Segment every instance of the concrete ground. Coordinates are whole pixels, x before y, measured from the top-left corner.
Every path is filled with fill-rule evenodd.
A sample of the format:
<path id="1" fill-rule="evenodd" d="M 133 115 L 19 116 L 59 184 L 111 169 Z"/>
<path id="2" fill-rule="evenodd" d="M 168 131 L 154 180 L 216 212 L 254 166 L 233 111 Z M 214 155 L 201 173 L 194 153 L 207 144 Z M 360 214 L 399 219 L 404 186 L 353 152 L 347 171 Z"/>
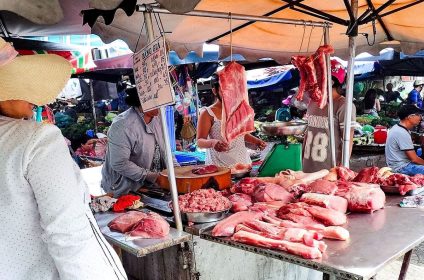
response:
<path id="1" fill-rule="evenodd" d="M 410 265 L 406 276 L 406 280 L 424 280 L 424 243 L 421 243 L 413 252 L 411 259 Z M 352 155 L 351 160 L 350 166 L 352 170 L 357 171 L 365 167 L 374 166 L 382 167 L 386 166 L 384 153 L 377 155 L 370 155 L 364 156 L 356 155 Z M 377 280 L 391 280 L 398 279 L 399 274 L 401 267 L 403 258 L 401 258 L 389 264 L 384 268 L 377 274 Z"/>

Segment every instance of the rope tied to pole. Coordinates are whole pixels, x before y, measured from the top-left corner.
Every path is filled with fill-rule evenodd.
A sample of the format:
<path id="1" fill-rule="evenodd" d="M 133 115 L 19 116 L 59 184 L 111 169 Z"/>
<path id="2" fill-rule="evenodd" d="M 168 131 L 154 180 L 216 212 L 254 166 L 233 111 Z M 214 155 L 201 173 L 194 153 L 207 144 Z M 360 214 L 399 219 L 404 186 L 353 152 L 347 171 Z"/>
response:
<path id="1" fill-rule="evenodd" d="M 230 60 L 233 61 L 233 45 L 232 41 L 233 37 L 232 20 L 232 14 L 233 13 L 229 12 L 229 16 L 230 32 Z"/>

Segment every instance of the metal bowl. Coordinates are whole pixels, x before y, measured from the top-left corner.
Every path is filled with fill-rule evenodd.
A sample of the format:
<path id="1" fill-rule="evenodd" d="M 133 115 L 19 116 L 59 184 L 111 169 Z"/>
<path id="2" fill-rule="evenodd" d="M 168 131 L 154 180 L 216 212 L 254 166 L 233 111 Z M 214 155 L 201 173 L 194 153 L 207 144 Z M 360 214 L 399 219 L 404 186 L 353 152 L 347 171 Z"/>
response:
<path id="1" fill-rule="evenodd" d="M 227 217 L 227 215 L 229 212 L 230 208 L 225 210 L 216 212 L 181 212 L 181 216 L 183 221 L 187 222 L 200 223 L 206 223 L 218 221 L 223 219 Z"/>
<path id="2" fill-rule="evenodd" d="M 294 135 L 298 135 L 303 134 L 307 127 L 307 123 L 299 121 L 286 122 L 282 122 L 277 121 L 273 122 L 264 123 L 261 125 L 261 129 L 263 133 L 269 136 L 273 136 Z"/>
<path id="3" fill-rule="evenodd" d="M 251 171 L 251 169 L 250 169 L 247 171 L 239 172 L 231 173 L 231 177 L 235 179 L 240 179 L 245 177 L 249 175 Z"/>

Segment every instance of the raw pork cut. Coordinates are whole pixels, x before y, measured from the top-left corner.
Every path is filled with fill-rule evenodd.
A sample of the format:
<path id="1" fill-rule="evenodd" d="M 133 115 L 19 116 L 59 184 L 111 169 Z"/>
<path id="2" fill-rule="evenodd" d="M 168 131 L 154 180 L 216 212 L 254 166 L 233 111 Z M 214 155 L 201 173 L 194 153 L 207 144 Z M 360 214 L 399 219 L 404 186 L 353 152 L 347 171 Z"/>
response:
<path id="1" fill-rule="evenodd" d="M 231 236 L 234 234 L 236 226 L 243 223 L 244 222 L 259 219 L 263 216 L 263 213 L 259 212 L 249 211 L 241 211 L 243 212 L 238 212 L 232 215 L 221 221 L 216 225 L 212 231 L 212 235 L 215 236 Z"/>
<path id="2" fill-rule="evenodd" d="M 117 231 L 123 233 L 125 233 L 131 230 L 135 224 L 136 224 L 148 214 L 142 212 L 136 211 L 130 211 L 126 213 L 117 217 L 110 222 L 109 221 L 108 227 L 112 230 Z"/>
<path id="3" fill-rule="evenodd" d="M 272 216 L 276 216 L 277 211 L 278 209 L 273 206 L 268 205 L 265 203 L 255 203 L 253 206 L 249 207 L 250 212 L 251 211 L 260 212 L 264 214 Z"/>
<path id="4" fill-rule="evenodd" d="M 279 218 L 267 215 L 264 215 L 263 218 L 264 221 L 283 227 L 288 228 L 301 228 L 309 230 L 315 230 L 317 231 L 324 230 L 325 226 L 321 224 L 314 224 L 312 225 L 297 223 L 290 220 L 286 220 L 280 219 Z"/>
<path id="5" fill-rule="evenodd" d="M 328 226 L 331 225 L 341 225 L 346 223 L 346 215 L 335 210 L 325 208 L 317 206 L 311 206 L 307 204 L 302 202 L 289 204 L 280 208 L 277 213 L 277 216 L 282 219 L 287 219 L 291 221 L 303 224 L 314 224 L 314 221 L 318 221 Z"/>
<path id="6" fill-rule="evenodd" d="M 348 200 L 348 207 L 349 211 L 354 212 L 360 212 L 371 213 L 375 211 L 384 207 L 386 197 L 383 191 L 378 187 L 362 187 L 352 186 L 349 191 L 346 195 L 346 199 Z"/>
<path id="7" fill-rule="evenodd" d="M 278 201 L 282 201 L 286 203 L 291 202 L 293 199 L 293 195 L 291 194 L 282 187 L 278 185 L 270 183 L 266 183 L 268 184 L 264 184 L 257 187 L 254 193 L 254 197 L 256 201 L 261 202 Z"/>
<path id="8" fill-rule="evenodd" d="M 371 183 L 378 183 L 378 178 L 379 180 L 378 174 L 379 168 L 374 166 L 372 167 L 365 168 L 361 170 L 360 170 L 358 174 L 353 180 L 354 182 Z"/>
<path id="9" fill-rule="evenodd" d="M 220 93 L 223 105 L 222 112 L 221 133 L 223 138 L 229 143 L 233 140 L 238 137 L 254 131 L 254 111 L 249 105 L 248 100 L 247 81 L 244 68 L 243 66 L 235 62 L 230 62 L 224 69 L 218 72 L 220 87 Z"/>
<path id="10" fill-rule="evenodd" d="M 345 224 L 347 221 L 346 215 L 345 214 L 338 211 L 317 206 L 309 206 L 311 207 L 307 207 L 308 212 L 311 213 L 314 218 L 322 222 L 324 225 L 329 226 L 336 226 Z"/>
<path id="11" fill-rule="evenodd" d="M 296 97 L 299 100 L 303 100 L 304 92 L 307 92 L 312 100 L 318 103 L 320 108 L 324 108 L 327 103 L 328 90 L 327 79 L 327 68 L 325 58 L 325 54 L 330 54 L 334 52 L 334 49 L 328 45 L 320 46 L 317 51 L 313 55 L 305 57 L 306 56 L 296 56 L 292 57 L 292 61 L 293 65 L 299 69 L 300 77 L 300 83 L 298 93 Z"/>
<path id="12" fill-rule="evenodd" d="M 164 237 L 168 235 L 170 230 L 170 227 L 167 221 L 162 218 L 159 214 L 153 212 L 149 212 L 132 228 L 130 232 L 127 233 L 127 239 L 147 238 L 145 239 L 152 238 L 160 238 Z"/>
<path id="13" fill-rule="evenodd" d="M 330 195 L 334 195 L 336 192 L 338 188 L 336 183 L 328 181 L 329 180 L 319 179 L 321 180 L 317 180 L 309 184 L 309 187 L 308 192 L 315 193 L 325 194 Z"/>
<path id="14" fill-rule="evenodd" d="M 338 211 L 342 213 L 346 213 L 348 207 L 348 203 L 346 199 L 342 197 L 331 195 L 320 194 L 314 193 L 304 193 L 299 201 L 304 202 L 310 205 L 314 205 L 326 208 L 332 209 Z"/>
<path id="15" fill-rule="evenodd" d="M 256 187 L 262 184 L 261 181 L 258 180 L 253 178 L 244 178 L 242 179 L 231 187 L 230 189 L 232 193 L 243 193 L 249 195 L 253 195 L 256 189 Z"/>
<path id="16" fill-rule="evenodd" d="M 246 211 L 252 205 L 253 205 L 252 201 L 252 197 L 246 194 L 241 193 L 237 193 L 229 196 L 228 199 L 232 202 L 232 206 L 231 211 L 235 213 L 235 212 Z"/>
<path id="17" fill-rule="evenodd" d="M 231 203 L 228 198 L 223 196 L 221 192 L 216 191 L 213 189 L 200 189 L 193 192 L 184 195 L 180 195 L 178 198 L 180 209 L 183 212 L 214 212 L 226 210 L 231 208 Z"/>
<path id="18" fill-rule="evenodd" d="M 344 240 L 342 241 L 349 239 L 350 233 L 349 235 L 349 231 L 342 227 L 338 226 L 327 226 L 329 227 L 324 227 L 326 228 L 318 233 L 320 233 L 325 237 L 323 238 L 339 240 Z"/>
<path id="19" fill-rule="evenodd" d="M 322 254 L 318 248 L 314 247 L 307 246 L 301 243 L 290 242 L 283 240 L 277 240 L 269 238 L 253 233 L 247 232 L 242 230 L 237 232 L 232 236 L 232 240 L 250 245 L 263 247 L 273 249 L 284 251 L 300 256 L 307 259 L 314 259 L 321 258 Z"/>
<path id="20" fill-rule="evenodd" d="M 354 171 L 350 170 L 350 169 L 343 166 L 337 166 L 336 169 L 337 174 L 339 179 L 343 181 L 350 181 L 356 177 L 356 175 Z"/>
<path id="21" fill-rule="evenodd" d="M 384 186 L 395 186 L 399 188 L 399 194 L 404 195 L 409 191 L 417 189 L 419 186 L 412 181 L 411 178 L 415 178 L 413 180 L 420 182 L 420 177 L 410 177 L 404 174 L 398 174 L 396 173 L 391 175 L 381 183 Z"/>
<path id="22" fill-rule="evenodd" d="M 214 165 L 207 165 L 205 166 L 193 169 L 192 172 L 193 174 L 200 175 L 210 174 L 218 172 L 218 167 Z"/>

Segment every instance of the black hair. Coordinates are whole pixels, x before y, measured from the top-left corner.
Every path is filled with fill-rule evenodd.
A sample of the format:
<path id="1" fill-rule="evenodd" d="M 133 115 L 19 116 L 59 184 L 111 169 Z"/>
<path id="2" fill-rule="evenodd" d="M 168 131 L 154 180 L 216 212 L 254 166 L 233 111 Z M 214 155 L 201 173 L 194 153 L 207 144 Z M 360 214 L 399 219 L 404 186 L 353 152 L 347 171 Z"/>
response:
<path id="1" fill-rule="evenodd" d="M 369 89 L 366 93 L 363 102 L 365 111 L 366 110 L 373 109 L 375 105 L 376 100 L 378 95 L 376 90 L 374 89 Z"/>
<path id="2" fill-rule="evenodd" d="M 129 106 L 140 107 L 141 105 L 137 91 L 138 90 L 134 87 L 130 87 L 132 88 L 127 88 L 126 91 L 127 96 L 125 98 L 125 103 Z"/>
<path id="3" fill-rule="evenodd" d="M 214 74 L 213 74 L 210 81 L 211 85 L 211 87 L 217 90 L 219 90 L 219 77 L 216 73 Z"/>

